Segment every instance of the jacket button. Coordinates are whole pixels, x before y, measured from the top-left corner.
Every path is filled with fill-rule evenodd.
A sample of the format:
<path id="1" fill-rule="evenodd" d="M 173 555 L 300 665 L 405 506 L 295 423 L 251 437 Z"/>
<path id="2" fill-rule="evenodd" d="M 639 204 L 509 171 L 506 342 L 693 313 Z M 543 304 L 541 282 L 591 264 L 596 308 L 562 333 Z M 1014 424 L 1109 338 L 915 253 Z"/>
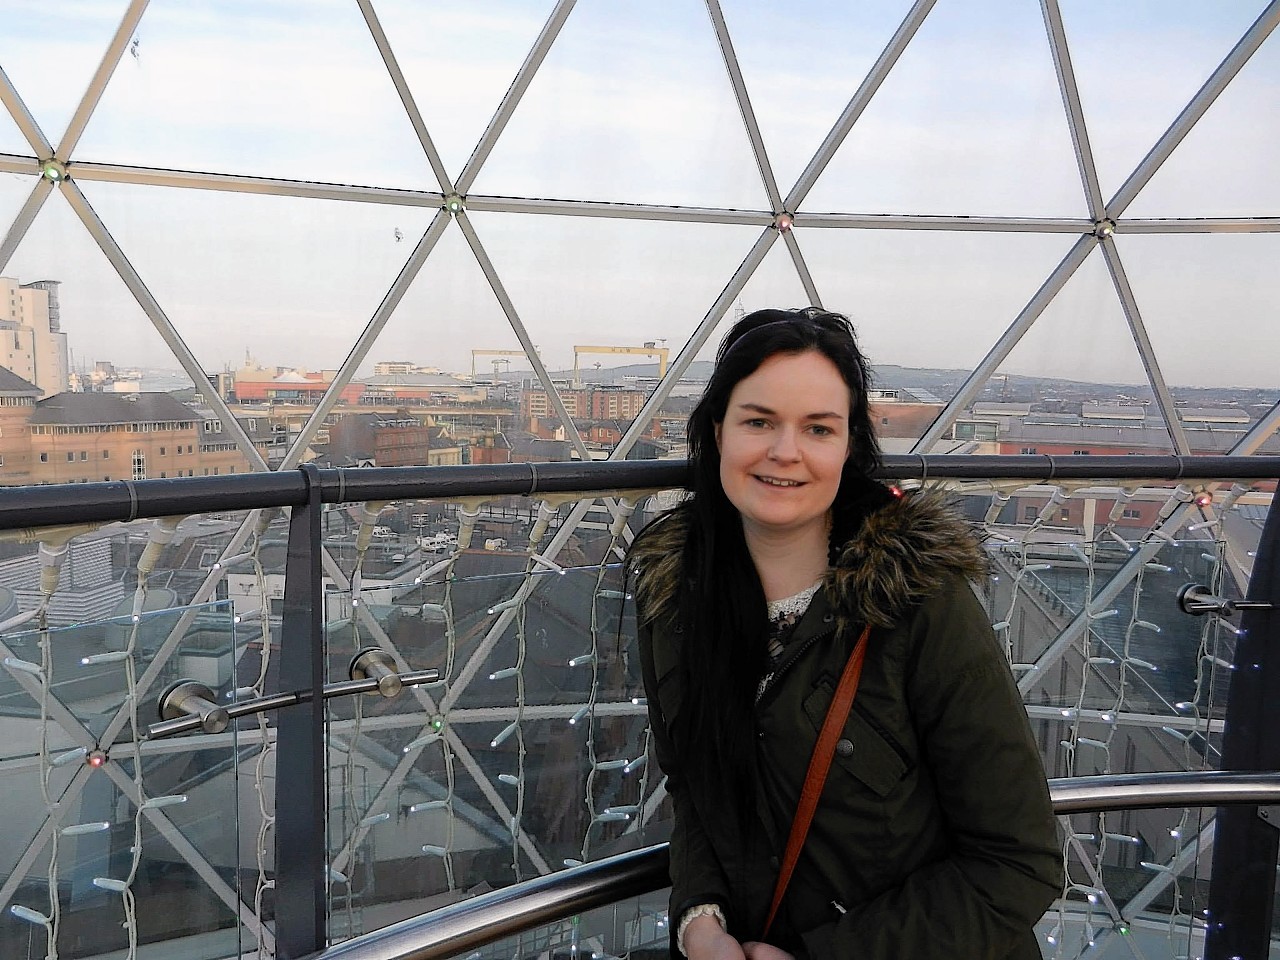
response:
<path id="1" fill-rule="evenodd" d="M 836 745 L 836 753 L 843 758 L 847 758 L 852 756 L 854 752 L 854 744 L 848 738 L 841 738 Z"/>
<path id="2" fill-rule="evenodd" d="M 831 623 L 834 619 L 834 614 L 830 613 L 824 614 L 823 621 L 825 623 Z"/>

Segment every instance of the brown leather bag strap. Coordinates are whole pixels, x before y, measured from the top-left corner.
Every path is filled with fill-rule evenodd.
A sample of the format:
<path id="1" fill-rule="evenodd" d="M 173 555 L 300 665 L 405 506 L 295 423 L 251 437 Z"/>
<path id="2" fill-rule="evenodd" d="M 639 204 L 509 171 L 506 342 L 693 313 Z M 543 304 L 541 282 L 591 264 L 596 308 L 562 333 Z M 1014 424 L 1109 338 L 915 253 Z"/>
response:
<path id="1" fill-rule="evenodd" d="M 777 913 L 802 849 L 825 783 L 836 746 L 855 697 L 865 656 L 870 629 L 869 624 L 864 629 L 847 662 L 814 748 L 791 827 L 762 938 L 767 936 Z"/>

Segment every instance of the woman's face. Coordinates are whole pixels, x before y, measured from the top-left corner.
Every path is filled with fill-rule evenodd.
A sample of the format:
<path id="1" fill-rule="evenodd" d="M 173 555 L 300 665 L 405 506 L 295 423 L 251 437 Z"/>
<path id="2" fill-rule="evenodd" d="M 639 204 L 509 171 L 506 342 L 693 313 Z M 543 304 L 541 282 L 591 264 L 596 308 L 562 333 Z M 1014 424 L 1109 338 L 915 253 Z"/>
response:
<path id="1" fill-rule="evenodd" d="M 772 533 L 804 530 L 816 524 L 825 530 L 828 511 L 836 496 L 844 464 L 850 452 L 849 415 L 852 394 L 835 365 L 820 352 L 808 351 L 797 354 L 774 354 L 753 373 L 739 382 L 730 395 L 724 419 L 715 430 L 720 459 L 720 480 L 727 497 L 742 514 L 745 530 Z"/>

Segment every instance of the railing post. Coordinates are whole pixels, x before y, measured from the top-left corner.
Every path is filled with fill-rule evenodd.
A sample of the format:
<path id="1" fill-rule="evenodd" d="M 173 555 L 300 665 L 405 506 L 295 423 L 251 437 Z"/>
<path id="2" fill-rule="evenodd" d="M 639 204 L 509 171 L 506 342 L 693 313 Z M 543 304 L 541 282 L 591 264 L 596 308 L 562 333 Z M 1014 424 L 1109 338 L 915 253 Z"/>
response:
<path id="1" fill-rule="evenodd" d="M 1258 806 L 1220 807 L 1217 812 L 1209 898 L 1206 960 L 1268 957 L 1272 931 L 1277 860 L 1280 849 L 1280 830 L 1260 817 Z M 1223 737 L 1222 769 L 1237 771 L 1280 770 L 1280 610 L 1243 610 L 1241 634 L 1237 642 Z M 1280 603 L 1280 500 L 1273 500 L 1261 537 L 1247 595 L 1248 600 Z"/>
<path id="2" fill-rule="evenodd" d="M 280 960 L 293 960 L 323 949 L 326 943 L 325 866 L 326 862 L 324 698 L 314 694 L 323 688 L 325 655 L 322 626 L 321 541 L 320 524 L 322 507 L 318 469 L 310 464 L 299 467 L 307 483 L 306 503 L 291 508 L 281 635 L 279 691 L 309 692 L 306 701 L 279 710 L 276 765 L 275 892 L 276 954 Z"/>

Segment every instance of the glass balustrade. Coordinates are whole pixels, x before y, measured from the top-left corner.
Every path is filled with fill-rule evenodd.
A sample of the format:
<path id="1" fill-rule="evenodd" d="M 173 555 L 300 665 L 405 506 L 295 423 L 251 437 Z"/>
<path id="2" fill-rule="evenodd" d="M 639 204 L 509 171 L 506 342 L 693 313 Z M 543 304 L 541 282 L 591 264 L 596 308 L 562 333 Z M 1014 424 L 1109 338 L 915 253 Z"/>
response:
<path id="1" fill-rule="evenodd" d="M 319 516 L 325 698 L 327 937 L 334 944 L 470 896 L 666 839 L 671 815 L 661 772 L 652 761 L 623 551 L 634 531 L 680 495 L 670 492 L 619 500 L 522 497 L 325 504 Z M 0 760 L 0 787 L 13 817 L 0 852 L 5 956 L 44 956 L 55 937 L 60 957 L 81 957 L 164 943 L 167 956 L 211 957 L 271 949 L 278 897 L 275 834 L 295 788 L 278 780 L 278 711 L 254 706 L 279 691 L 289 513 L 268 510 L 111 524 L 40 546 L 38 529 L 0 559 L 0 720 L 8 733 Z M 1221 484 L 1203 494 L 1170 482 L 1131 487 L 966 482 L 950 484 L 959 505 L 985 536 L 991 574 L 975 587 L 1009 656 L 1051 777 L 1218 769 L 1240 616 L 1188 616 L 1176 605 L 1178 589 L 1192 580 L 1225 597 L 1242 597 L 1248 588 L 1271 484 Z M 1070 881 L 1041 929 L 1047 955 L 1073 956 L 1140 943 L 1145 957 L 1198 956 L 1209 881 L 1215 811 L 1191 808 L 1071 816 L 1062 822 Z M 666 944 L 665 896 L 657 892 L 485 948 L 479 955 L 643 955 Z M 148 736 L 166 690 L 181 680 L 204 685 L 211 703 L 243 715 L 169 736 Z M 352 660 L 370 647 L 382 651 L 395 674 L 438 669 L 435 680 L 351 694 Z"/>
<path id="2" fill-rule="evenodd" d="M 13 958 L 93 957 L 127 952 L 198 960 L 238 954 L 261 922 L 243 902 L 243 836 L 239 828 L 243 775 L 256 747 L 233 729 L 187 741 L 143 739 L 163 690 L 180 676 L 196 678 L 214 690 L 226 690 L 246 647 L 226 601 L 169 609 L 149 609 L 172 599 L 171 590 L 148 590 L 138 612 L 64 626 L 20 630 L 0 637 L 4 669 L 0 674 L 0 795 L 4 797 L 5 827 L 0 833 L 0 896 L 6 908 L 0 920 L 0 955 Z"/>

